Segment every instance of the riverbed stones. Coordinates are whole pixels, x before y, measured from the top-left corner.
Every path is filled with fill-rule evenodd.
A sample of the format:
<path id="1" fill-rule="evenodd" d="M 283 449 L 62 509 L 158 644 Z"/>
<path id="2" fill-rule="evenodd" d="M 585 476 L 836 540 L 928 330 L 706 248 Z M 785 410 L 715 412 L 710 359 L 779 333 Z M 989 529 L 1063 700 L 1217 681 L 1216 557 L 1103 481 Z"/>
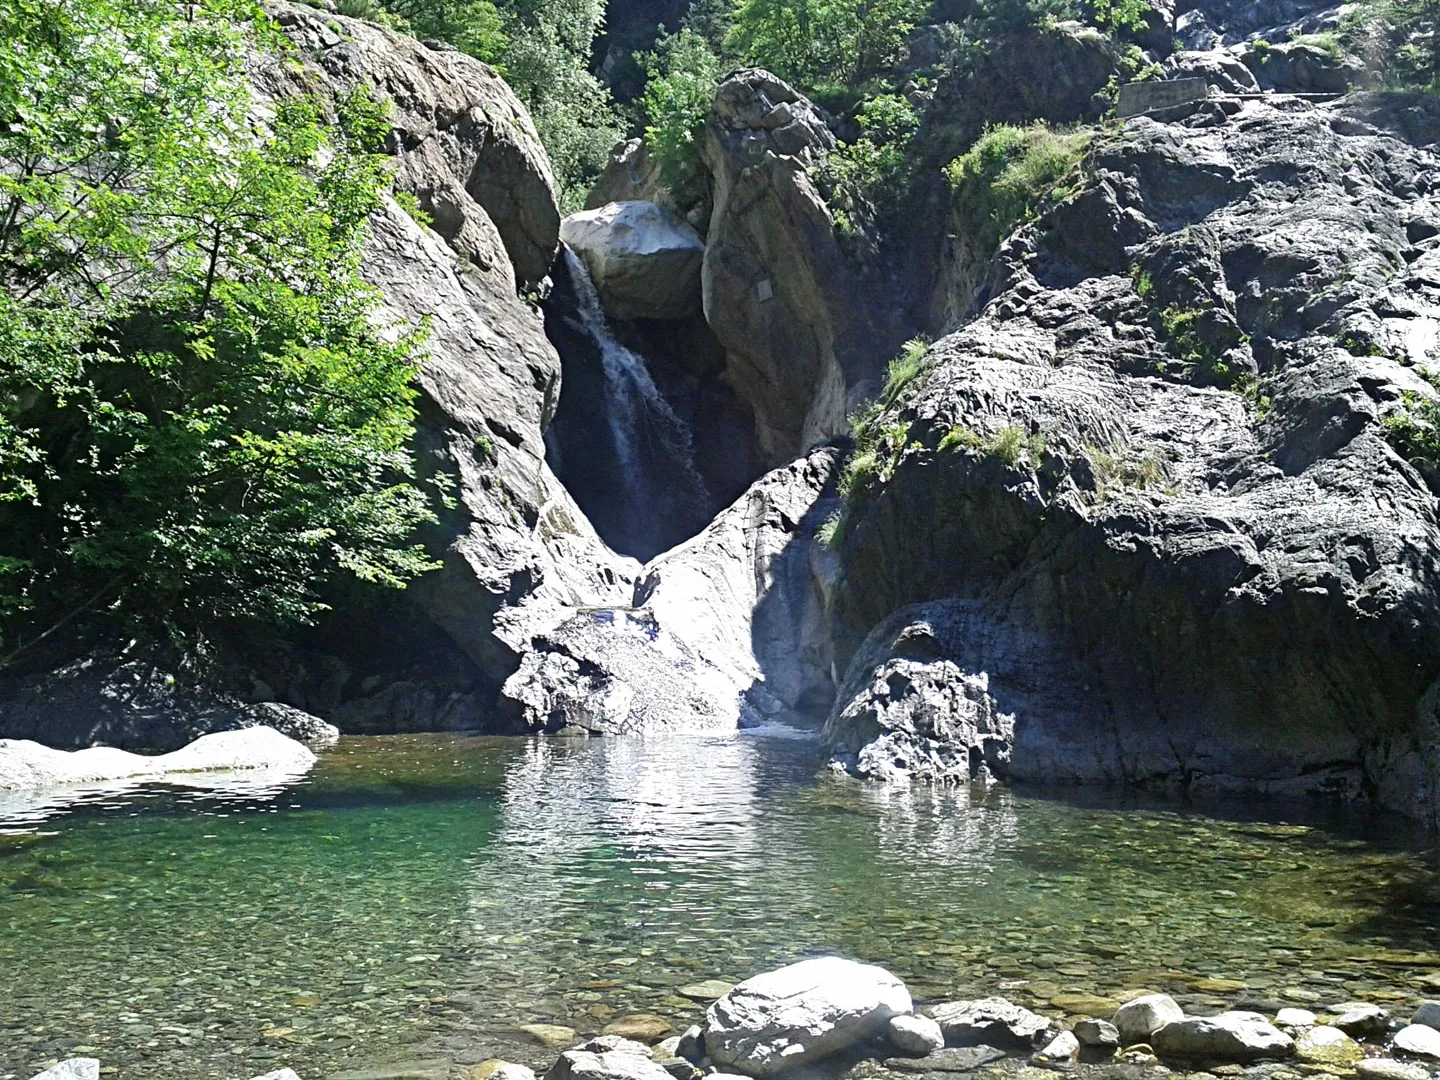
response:
<path id="1" fill-rule="evenodd" d="M 1258 1014 L 1246 1012 L 1227 1012 L 1214 1017 L 1193 1017 L 1167 1023 L 1152 1034 L 1150 1043 L 1161 1058 L 1213 1059 L 1223 1061 L 1248 1061 L 1289 1056 L 1295 1052 L 1295 1041 Z"/>
<path id="2" fill-rule="evenodd" d="M 1128 1046 L 1149 1041 L 1151 1034 L 1168 1024 L 1183 1020 L 1184 1013 L 1174 999 L 1164 994 L 1148 994 L 1125 1003 L 1114 1013 L 1113 1024 L 1117 1028 L 1122 1045 Z"/>
<path id="3" fill-rule="evenodd" d="M 1303 1031 L 1295 1037 L 1295 1054 L 1301 1060 L 1322 1065 L 1349 1066 L 1364 1056 L 1364 1050 L 1354 1039 L 1337 1027 L 1326 1025 L 1319 1025 Z"/>
<path id="4" fill-rule="evenodd" d="M 1434 1002 L 1426 1002 L 1420 1006 L 1411 1019 L 1411 1024 L 1422 1025 L 1440 1030 L 1440 1003 Z"/>
<path id="5" fill-rule="evenodd" d="M 822 1058 L 883 1032 L 892 1017 L 912 1012 L 912 1000 L 903 982 L 884 969 L 835 957 L 824 957 L 795 964 L 745 980 L 709 1007 L 706 1014 L 704 1042 L 708 1055 L 718 1067 L 761 1078 Z"/>
<path id="6" fill-rule="evenodd" d="M 1006 1052 L 993 1046 L 945 1047 L 922 1058 L 893 1058 L 885 1060 L 885 1065 L 888 1069 L 921 1074 L 948 1073 L 970 1073 L 986 1065 L 1002 1060 L 1006 1057 Z"/>
<path id="7" fill-rule="evenodd" d="M 938 1023 L 929 1017 L 917 1015 L 903 1015 L 890 1018 L 887 1033 L 890 1042 L 903 1053 L 923 1057 L 944 1047 L 945 1037 Z"/>
<path id="8" fill-rule="evenodd" d="M 1386 1058 L 1369 1058 L 1358 1061 L 1354 1066 L 1357 1073 L 1367 1080 L 1429 1080 L 1429 1071 L 1422 1066 Z"/>
<path id="9" fill-rule="evenodd" d="M 289 1068 L 283 1068 L 260 1076 L 252 1078 L 252 1080 L 300 1080 L 299 1075 L 293 1070 Z M 518 1080 L 518 1078 L 509 1078 L 509 1080 Z"/>
<path id="10" fill-rule="evenodd" d="M 1440 1030 L 1423 1024 L 1411 1024 L 1396 1034 L 1394 1041 L 1395 1048 L 1414 1055 L 1440 1060 Z"/>
<path id="11" fill-rule="evenodd" d="M 1120 1035 L 1116 1026 L 1108 1021 L 1090 1018 L 1081 1020 L 1075 1024 L 1073 1030 L 1081 1045 L 1092 1047 L 1118 1047 L 1120 1043 Z"/>
<path id="12" fill-rule="evenodd" d="M 1044 1042 L 1051 1030 L 1051 1020 L 1001 997 L 992 997 L 971 1001 L 950 1002 L 935 1006 L 930 1012 L 944 1034 L 947 1045 L 960 1046 L 979 1044 L 1002 1047 L 1032 1048 Z"/>
<path id="13" fill-rule="evenodd" d="M 66 1060 L 35 1076 L 32 1080 L 99 1080 L 100 1066 L 98 1059 L 77 1057 Z"/>
<path id="14" fill-rule="evenodd" d="M 649 1013 L 638 1013 L 623 1016 L 606 1025 L 602 1031 L 603 1035 L 613 1035 L 649 1043 L 658 1040 L 671 1030 L 671 1023 L 663 1017 Z"/>
<path id="15" fill-rule="evenodd" d="M 1339 1005 L 1332 1010 L 1333 1016 L 1330 1024 L 1354 1038 L 1377 1037 L 1384 1035 L 1389 1028 L 1389 1015 L 1387 1010 L 1375 1004 L 1360 1002 L 1352 1002 Z"/>

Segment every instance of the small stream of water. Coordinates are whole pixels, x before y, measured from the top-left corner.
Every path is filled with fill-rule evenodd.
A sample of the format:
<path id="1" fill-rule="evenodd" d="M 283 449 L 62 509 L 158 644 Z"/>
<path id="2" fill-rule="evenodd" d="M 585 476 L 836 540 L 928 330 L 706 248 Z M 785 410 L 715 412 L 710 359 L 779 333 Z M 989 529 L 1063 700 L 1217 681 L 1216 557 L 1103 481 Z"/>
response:
<path id="1" fill-rule="evenodd" d="M 815 778 L 824 756 L 813 742 L 768 736 L 577 741 L 432 736 L 346 737 L 304 780 L 276 790 L 233 793 L 145 788 L 102 798 L 39 821 L 0 821 L 0 1078 L 28 1076 L 53 1059 L 91 1052 L 126 1080 L 243 1079 L 287 1063 L 308 1080 L 403 1057 L 471 1062 L 498 1055 L 544 1068 L 555 1057 L 518 1028 L 546 1022 L 593 1033 L 620 1014 L 656 1012 L 680 1031 L 704 1011 L 681 990 L 702 979 L 736 979 L 808 955 L 830 951 L 891 967 L 921 1000 L 999 993 L 1054 1014 L 1101 1013 L 1142 989 L 1167 990 L 1197 1011 L 1245 1001 L 1315 1006 L 1361 997 L 1405 1010 L 1440 990 L 1438 864 L 1400 824 L 1295 814 L 1273 803 L 1205 812 L 1100 799 L 1086 805 L 995 789 L 909 790 Z"/>

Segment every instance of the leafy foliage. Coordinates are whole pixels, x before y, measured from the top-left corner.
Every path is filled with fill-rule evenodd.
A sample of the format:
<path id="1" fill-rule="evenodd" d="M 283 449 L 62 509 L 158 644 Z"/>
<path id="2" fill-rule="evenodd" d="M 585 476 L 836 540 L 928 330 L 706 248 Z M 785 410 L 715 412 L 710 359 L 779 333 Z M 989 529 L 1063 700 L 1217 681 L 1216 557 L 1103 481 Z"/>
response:
<path id="1" fill-rule="evenodd" d="M 715 95 L 715 87 L 721 72 L 720 62 L 704 37 L 688 28 L 662 39 L 646 60 L 647 81 L 642 103 L 649 122 L 645 131 L 646 144 L 661 168 L 663 181 L 674 190 L 686 190 L 698 183 L 698 155 L 708 114 Z"/>
<path id="2" fill-rule="evenodd" d="M 1432 488 L 1440 492 L 1440 398 L 1424 396 L 1414 391 L 1406 391 L 1403 395 L 1400 409 L 1384 421 L 1384 428 L 1388 439 L 1398 452 L 1416 467 Z M 1422 368 L 1419 373 L 1440 394 L 1440 372 Z"/>
<path id="3" fill-rule="evenodd" d="M 975 225 L 982 243 L 992 248 L 1018 225 L 1036 217 L 1046 206 L 1070 196 L 1065 183 L 1075 172 L 1091 139 L 1088 132 L 1058 132 L 1040 122 L 1025 127 L 992 124 L 970 150 L 950 163 L 944 170 L 958 207 Z"/>
<path id="4" fill-rule="evenodd" d="M 913 160 L 911 149 L 920 120 L 913 107 L 903 96 L 886 94 L 867 99 L 857 112 L 856 120 L 863 134 L 860 138 L 832 153 L 827 164 L 830 181 L 835 193 L 831 201 L 844 216 L 839 220 L 846 221 L 872 208 L 881 219 L 888 218 L 901 209 Z"/>
<path id="5" fill-rule="evenodd" d="M 760 65 L 803 87 L 831 83 L 855 85 L 865 81 L 894 63 L 906 38 L 928 6 L 923 0 L 737 0 L 726 40 L 726 50 L 742 62 Z"/>
<path id="6" fill-rule="evenodd" d="M 1347 10 L 1341 25 L 1341 36 L 1361 52 L 1371 54 L 1371 59 L 1384 68 L 1390 81 L 1399 86 L 1434 90 L 1440 87 L 1440 0 L 1360 0 Z"/>
<path id="7" fill-rule="evenodd" d="M 409 536 L 430 515 L 408 451 L 418 336 L 402 327 L 383 333 L 372 325 L 374 298 L 357 273 L 359 243 L 367 217 L 381 205 L 387 184 L 378 147 L 389 128 L 382 109 L 361 92 L 340 104 L 339 124 L 327 130 L 316 102 L 282 103 L 258 132 L 243 67 L 247 48 L 259 37 L 279 47 L 258 7 L 243 0 L 215 0 L 188 10 L 116 0 L 0 4 L 0 26 L 12 48 L 0 79 L 0 187 L 0 529 L 7 607 L 40 607 L 39 615 L 96 607 L 184 635 L 223 619 L 305 622 L 320 606 L 316 585 L 332 575 L 398 585 L 430 565 Z"/>

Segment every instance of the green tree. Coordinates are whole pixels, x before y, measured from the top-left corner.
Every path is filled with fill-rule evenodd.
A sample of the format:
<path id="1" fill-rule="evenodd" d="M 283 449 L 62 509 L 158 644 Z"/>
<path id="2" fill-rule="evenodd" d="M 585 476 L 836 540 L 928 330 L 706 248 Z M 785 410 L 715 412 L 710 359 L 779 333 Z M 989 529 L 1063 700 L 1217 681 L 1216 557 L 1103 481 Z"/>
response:
<path id="1" fill-rule="evenodd" d="M 695 185 L 699 171 L 698 155 L 709 111 L 713 103 L 722 66 L 706 39 L 689 29 L 682 29 L 679 33 L 662 38 L 654 51 L 645 57 L 647 81 L 642 103 L 648 122 L 645 131 L 646 144 L 660 166 L 665 183 L 678 192 Z"/>
<path id="2" fill-rule="evenodd" d="M 727 50 L 749 63 L 760 65 L 806 88 L 830 84 L 855 85 L 878 74 L 897 60 L 902 44 L 927 5 L 921 0 L 739 0 L 734 10 L 726 42 Z"/>
<path id="3" fill-rule="evenodd" d="M 418 38 L 442 40 L 469 54 L 491 63 L 502 55 L 508 41 L 501 12 L 491 0 L 385 0 L 388 10 L 404 19 L 408 31 Z"/>
<path id="4" fill-rule="evenodd" d="M 1347 15 L 1342 25 L 1344 36 L 1354 40 L 1362 29 L 1371 39 L 1378 38 L 1382 46 L 1378 64 L 1388 70 L 1389 79 L 1402 86 L 1433 88 L 1440 87 L 1440 0 L 1362 0 Z"/>
<path id="5" fill-rule="evenodd" d="M 319 104 L 303 98 L 262 109 L 250 92 L 243 65 L 256 46 L 282 47 L 259 8 L 246 0 L 210 0 L 187 9 L 114 0 L 0 0 L 0 24 L 9 52 L 0 74 L 0 276 L 0 575 L 9 609 L 33 607 L 40 626 L 96 608 L 186 637 L 227 619 L 303 622 L 321 607 L 318 585 L 333 575 L 398 585 L 430 565 L 410 536 L 430 514 L 409 454 L 418 337 L 410 327 L 374 327 L 375 298 L 357 274 L 362 231 L 388 187 L 378 146 L 389 129 L 382 109 L 362 92 L 340 103 L 338 122 L 327 129 Z"/>

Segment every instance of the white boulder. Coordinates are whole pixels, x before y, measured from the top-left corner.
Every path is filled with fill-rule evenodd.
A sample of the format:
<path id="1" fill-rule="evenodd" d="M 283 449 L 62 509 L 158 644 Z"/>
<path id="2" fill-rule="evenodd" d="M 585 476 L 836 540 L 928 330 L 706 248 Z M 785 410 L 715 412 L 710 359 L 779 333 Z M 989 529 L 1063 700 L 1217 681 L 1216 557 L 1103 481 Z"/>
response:
<path id="1" fill-rule="evenodd" d="M 1295 1041 L 1258 1014 L 1247 1012 L 1227 1012 L 1214 1017 L 1184 1019 L 1167 1024 L 1153 1033 L 1150 1042 L 1159 1057 L 1200 1058 L 1242 1062 L 1266 1058 L 1287 1057 L 1295 1052 Z"/>
<path id="2" fill-rule="evenodd" d="M 860 1041 L 885 1033 L 891 1018 L 912 1012 L 911 996 L 902 981 L 883 969 L 833 957 L 805 961 L 743 981 L 708 1008 L 703 1041 L 708 1055 L 719 1069 L 761 1078 L 829 1056 Z"/>
<path id="3" fill-rule="evenodd" d="M 281 1069 L 253 1078 L 253 1080 L 301 1080 L 296 1072 L 288 1068 L 281 1068 Z"/>
<path id="4" fill-rule="evenodd" d="M 265 726 L 207 734 L 175 752 L 147 757 L 108 747 L 96 747 L 75 751 L 59 751 L 28 740 L 0 739 L 0 792 L 29 790 L 139 778 L 161 779 L 178 774 L 244 770 L 306 770 L 316 761 L 316 755 L 307 746 Z"/>
<path id="5" fill-rule="evenodd" d="M 623 1048 L 604 1050 L 575 1049 L 564 1051 L 555 1063 L 545 1074 L 545 1080 L 672 1080 L 670 1074 L 652 1059 L 647 1048 L 635 1049 Z"/>
<path id="6" fill-rule="evenodd" d="M 901 1015 L 890 1018 L 887 1032 L 890 1042 L 903 1053 L 921 1057 L 943 1048 L 945 1040 L 939 1024 L 929 1017 L 913 1015 Z"/>
<path id="7" fill-rule="evenodd" d="M 1061 1031 L 1042 1049 L 1033 1056 L 1036 1063 L 1055 1065 L 1061 1065 L 1074 1061 L 1078 1056 L 1081 1044 L 1074 1031 Z"/>
<path id="8" fill-rule="evenodd" d="M 991 1046 L 1033 1048 L 1048 1040 L 1053 1025 L 1049 1019 L 1001 997 L 993 997 L 970 1001 L 950 1002 L 937 1005 L 930 1012 L 940 1026 L 947 1043 L 954 1045 L 982 1044 Z"/>
<path id="9" fill-rule="evenodd" d="M 1419 1056 L 1440 1059 L 1440 1030 L 1423 1024 L 1411 1024 L 1396 1034 L 1393 1045 L 1396 1049 Z"/>
<path id="10" fill-rule="evenodd" d="M 682 319 L 701 312 L 701 269 L 706 246 L 694 229 L 672 212 L 652 202 L 630 201 L 613 203 L 566 217 L 560 226 L 560 238 L 581 258 L 590 274 L 607 313 L 616 319 Z"/>
<path id="11" fill-rule="evenodd" d="M 1169 1024 L 1182 1020 L 1185 1016 L 1179 1005 L 1168 995 L 1151 993 L 1123 1004 L 1115 1013 L 1112 1022 L 1117 1029 L 1123 1047 L 1148 1042 L 1152 1033 Z"/>

